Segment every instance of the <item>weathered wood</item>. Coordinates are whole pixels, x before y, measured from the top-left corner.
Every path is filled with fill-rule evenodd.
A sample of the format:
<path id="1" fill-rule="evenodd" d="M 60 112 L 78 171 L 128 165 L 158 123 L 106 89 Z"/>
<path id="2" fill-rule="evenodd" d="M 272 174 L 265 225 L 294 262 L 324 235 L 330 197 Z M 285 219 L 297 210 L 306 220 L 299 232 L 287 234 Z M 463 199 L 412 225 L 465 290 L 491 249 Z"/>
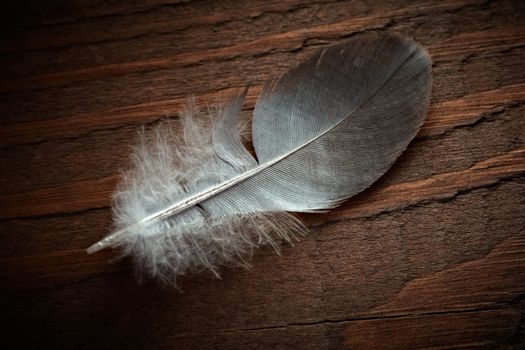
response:
<path id="1" fill-rule="evenodd" d="M 8 324 L 6 344 L 13 343 L 15 348 L 340 349 L 401 349 L 420 348 L 519 349 L 525 347 L 525 230 L 525 56 L 524 3 L 517 1 L 477 1 L 378 2 L 321 0 L 183 2 L 166 0 L 90 2 L 80 1 L 37 5 L 30 2 L 12 3 L 2 14 L 5 29 L 0 44 L 1 97 L 0 156 L 3 160 L 0 179 L 0 265 L 2 320 Z M 136 283 L 131 260 L 109 262 L 117 255 L 109 250 L 88 257 L 85 248 L 108 232 L 111 225 L 110 197 L 134 141 L 137 125 L 152 126 L 165 117 L 175 117 L 192 94 L 199 106 L 222 101 L 250 84 L 242 118 L 249 118 L 262 84 L 326 45 L 372 30 L 391 30 L 412 36 L 428 49 L 433 59 L 434 84 L 428 119 L 415 140 L 390 171 L 372 187 L 328 214 L 301 215 L 312 232 L 293 245 L 282 244 L 281 256 L 264 247 L 253 254 L 251 269 L 222 268 L 220 281 L 206 273 L 185 277 L 180 286 L 182 292 L 151 281 Z"/>

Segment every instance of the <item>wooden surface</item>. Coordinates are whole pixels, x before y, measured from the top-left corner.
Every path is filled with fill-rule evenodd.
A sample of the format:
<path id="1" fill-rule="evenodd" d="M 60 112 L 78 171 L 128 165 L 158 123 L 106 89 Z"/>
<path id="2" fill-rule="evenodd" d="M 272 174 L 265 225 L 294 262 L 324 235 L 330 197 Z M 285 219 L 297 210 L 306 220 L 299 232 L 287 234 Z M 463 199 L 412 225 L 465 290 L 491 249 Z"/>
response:
<path id="1" fill-rule="evenodd" d="M 305 1 L 287 0 L 238 2 L 234 1 L 83 1 L 62 1 L 42 2 L 16 1 L 2 11 L 0 104 L 2 121 L 0 129 L 0 232 L 1 315 L 5 348 L 128 349 L 516 349 L 525 347 L 525 5 L 520 1 Z M 372 30 L 390 30 L 412 36 L 428 49 L 433 59 L 434 82 L 429 117 L 418 136 L 391 170 L 375 186 L 328 214 L 302 216 L 312 231 L 294 246 L 284 245 L 281 257 L 269 249 L 261 249 L 252 258 L 253 269 L 225 268 L 220 281 L 205 273 L 183 279 L 180 292 L 151 281 L 137 285 L 130 260 L 111 262 L 113 251 L 87 256 L 84 249 L 107 233 L 111 222 L 110 195 L 126 162 L 138 125 L 155 125 L 163 117 L 176 115 L 187 96 L 194 94 L 201 105 L 232 95 L 241 87 L 250 86 L 243 117 L 248 119 L 261 85 L 326 45 Z"/>

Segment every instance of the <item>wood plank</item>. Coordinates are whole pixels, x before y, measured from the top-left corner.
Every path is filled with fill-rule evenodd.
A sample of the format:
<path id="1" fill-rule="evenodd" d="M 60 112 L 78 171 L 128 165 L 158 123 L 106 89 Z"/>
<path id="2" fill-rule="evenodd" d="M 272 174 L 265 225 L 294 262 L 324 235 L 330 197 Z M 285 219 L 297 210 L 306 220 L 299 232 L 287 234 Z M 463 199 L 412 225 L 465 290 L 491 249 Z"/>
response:
<path id="1" fill-rule="evenodd" d="M 447 132 L 452 129 L 460 126 L 471 125 L 478 122 L 486 115 L 500 112 L 509 106 L 519 104 L 525 102 L 525 84 L 518 84 L 514 85 L 510 85 L 497 89 L 470 94 L 460 98 L 435 103 L 430 106 L 428 116 L 417 137 L 424 137 L 440 135 Z"/>
<path id="2" fill-rule="evenodd" d="M 142 1 L 54 1 L 43 4 L 25 0 L 8 4 L 1 13 L 0 59 L 2 123 L 0 127 L 0 267 L 0 317 L 6 325 L 4 345 L 16 344 L 16 348 L 235 349 L 525 349 L 525 200 L 525 32 L 522 25 L 525 2 L 512 0 L 382 1 L 347 0 L 193 1 L 148 0 Z M 138 284 L 131 259 L 116 260 L 116 250 L 87 256 L 85 248 L 111 230 L 110 196 L 122 170 L 126 168 L 138 125 L 149 129 L 165 117 L 175 117 L 192 94 L 204 113 L 207 104 L 223 101 L 246 86 L 250 87 L 241 118 L 249 118 L 262 85 L 320 49 L 367 31 L 389 30 L 413 37 L 432 55 L 434 80 L 428 117 L 419 134 L 388 173 L 372 187 L 328 214 L 301 214 L 311 232 L 292 245 L 280 242 L 281 256 L 266 246 L 253 252 L 250 270 L 232 266 L 221 268 L 221 280 L 206 272 L 182 277 L 177 289 L 146 279 Z"/>
<path id="3" fill-rule="evenodd" d="M 4 92 L 12 89 L 29 88 L 36 85 L 43 86 L 51 86 L 68 82 L 94 78 L 102 76 L 126 74 L 133 72 L 140 72 L 170 68 L 176 66 L 183 67 L 189 65 L 201 64 L 211 61 L 220 61 L 229 60 L 241 56 L 247 56 L 252 57 L 282 50 L 296 50 L 302 47 L 307 40 L 323 38 L 324 39 L 343 37 L 358 31 L 383 28 L 394 18 L 401 19 L 419 14 L 441 11 L 448 11 L 465 6 L 465 1 L 450 1 L 442 4 L 434 3 L 408 7 L 403 9 L 366 17 L 352 19 L 340 22 L 300 29 L 258 37 L 250 41 L 227 46 L 194 52 L 184 53 L 156 58 L 145 59 L 133 62 L 118 62 L 92 67 L 62 72 L 51 73 L 28 79 L 18 80 L 14 82 L 0 83 L 0 91 Z"/>
<path id="4" fill-rule="evenodd" d="M 229 61 L 214 62 L 206 72 L 197 65 L 182 67 L 172 67 L 166 70 L 137 73 L 114 77 L 108 76 L 100 80 L 88 81 L 43 90 L 5 92 L 1 97 L 7 101 L 24 97 L 26 104 L 15 104 L 5 112 L 5 120 L 11 123 L 34 120 L 61 118 L 73 115 L 97 111 L 101 114 L 106 110 L 139 103 L 149 103 L 164 98 L 184 98 L 189 95 L 207 93 L 228 88 L 262 84 L 269 76 L 269 72 L 275 71 L 274 78 L 317 49 L 319 45 L 310 45 L 297 52 L 276 52 L 261 56 L 241 56 Z M 449 44 L 439 49 L 452 50 L 459 56 L 455 62 L 445 61 L 436 65 L 434 97 L 442 100 L 442 96 L 448 99 L 477 91 L 494 89 L 500 86 L 488 74 L 501 74 L 507 84 L 521 83 L 523 77 L 518 68 L 523 64 L 519 59 L 519 49 L 510 44 L 501 49 L 501 42 L 490 39 L 494 44 L 486 43 L 488 50 L 473 57 L 461 65 L 461 59 L 468 57 L 456 49 L 451 49 Z M 467 52 L 470 38 L 459 37 Z M 495 64 L 493 55 L 498 55 L 501 64 Z M 214 76 L 213 85 L 210 90 L 210 76 Z M 446 78 L 447 85 L 443 86 L 441 77 Z M 505 30 L 493 30 L 503 35 Z M 8 83 L 14 88 L 20 85 Z M 483 37 L 486 33 L 480 32 L 479 36 Z M 480 78 L 480 72 L 487 73 Z M 476 75 L 476 83 L 471 82 Z M 61 100 L 60 105 L 56 103 L 57 99 Z M 37 105 L 39 113 L 34 112 Z M 511 69 L 512 65 L 519 66 Z"/>
<path id="5" fill-rule="evenodd" d="M 80 137 L 95 131 L 111 129 L 132 125 L 156 122 L 168 116 L 175 116 L 189 103 L 190 97 L 184 97 L 171 100 L 140 104 L 117 108 L 103 112 L 87 113 L 76 116 L 38 121 L 31 121 L 7 125 L 0 129 L 0 147 L 5 147 L 10 145 L 23 144 Z M 497 89 L 470 94 L 459 98 L 431 104 L 426 121 L 417 137 L 423 137 L 439 135 L 459 126 L 470 125 L 479 121 L 484 115 L 500 111 L 507 107 L 525 102 L 525 84 L 516 84 L 502 87 Z M 241 90 L 233 87 L 216 93 L 202 94 L 194 97 L 196 105 L 211 104 L 221 104 Z M 244 108 L 252 111 L 262 86 L 251 86 L 248 90 Z"/>
<path id="6" fill-rule="evenodd" d="M 30 26 L 19 32 L 12 38 L 6 38 L 8 45 L 0 48 L 0 52 L 9 53 L 24 51 L 39 51 L 76 46 L 104 44 L 111 43 L 115 44 L 132 40 L 136 42 L 142 38 L 149 40 L 163 34 L 177 35 L 178 41 L 191 41 L 187 32 L 199 27 L 202 36 L 203 28 L 218 26 L 238 21 L 252 26 L 258 18 L 271 15 L 289 16 L 296 12 L 317 6 L 330 4 L 333 8 L 337 1 L 305 1 L 293 0 L 284 2 L 259 0 L 246 3 L 215 4 L 216 10 L 210 13 L 209 5 L 203 4 L 182 4 L 178 3 L 148 4 L 142 2 L 131 8 L 120 5 L 122 8 L 104 14 L 90 15 L 81 19 L 56 20 L 49 24 Z M 340 7 L 347 7 L 354 11 L 359 10 L 359 6 L 351 4 L 344 4 Z M 275 31 L 281 31 L 281 27 L 269 26 L 260 30 Z M 215 45 L 209 41 L 197 43 L 194 41 L 193 45 Z M 222 42 L 237 39 L 238 35 L 223 38 Z M 253 22 L 245 23 L 246 13 Z M 88 9 L 83 9 L 84 17 Z M 70 30 L 79 28 L 81 32 Z M 250 36 L 247 30 L 243 34 Z M 177 42 L 177 47 L 184 46 Z"/>

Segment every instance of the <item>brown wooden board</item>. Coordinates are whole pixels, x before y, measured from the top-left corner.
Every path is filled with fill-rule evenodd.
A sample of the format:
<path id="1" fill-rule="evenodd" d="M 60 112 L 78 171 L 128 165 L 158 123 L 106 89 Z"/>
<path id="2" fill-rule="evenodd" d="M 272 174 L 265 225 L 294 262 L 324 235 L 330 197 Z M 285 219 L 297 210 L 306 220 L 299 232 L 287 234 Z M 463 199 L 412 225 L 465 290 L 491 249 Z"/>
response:
<path id="1" fill-rule="evenodd" d="M 525 4 L 521 1 L 352 1 L 323 0 L 219 1 L 27 1 L 3 4 L 0 55 L 0 159 L 0 294 L 3 343 L 9 349 L 522 349 L 525 345 Z M 433 60 L 434 85 L 427 121 L 414 141 L 390 171 L 369 189 L 327 214 L 301 215 L 312 232 L 293 245 L 283 243 L 281 256 L 269 248 L 258 249 L 250 261 L 253 267 L 247 270 L 238 267 L 222 268 L 220 280 L 207 273 L 184 277 L 179 290 L 151 281 L 137 284 L 131 260 L 113 261 L 116 252 L 106 251 L 87 256 L 84 249 L 108 233 L 111 223 L 111 193 L 125 167 L 139 125 L 150 127 L 181 110 L 189 96 L 194 96 L 199 106 L 217 103 L 250 86 L 241 118 L 249 118 L 261 86 L 321 48 L 367 31 L 394 31 L 412 37 L 427 48 Z"/>

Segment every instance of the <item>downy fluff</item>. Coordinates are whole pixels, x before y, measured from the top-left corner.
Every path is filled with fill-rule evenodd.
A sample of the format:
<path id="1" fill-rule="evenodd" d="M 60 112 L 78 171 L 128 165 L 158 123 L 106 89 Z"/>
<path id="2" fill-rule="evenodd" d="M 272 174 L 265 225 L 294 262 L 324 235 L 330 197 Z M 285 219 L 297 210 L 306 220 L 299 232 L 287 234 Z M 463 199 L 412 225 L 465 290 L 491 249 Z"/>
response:
<path id="1" fill-rule="evenodd" d="M 291 241 L 296 235 L 307 231 L 297 218 L 287 212 L 255 212 L 222 216 L 207 216 L 203 209 L 198 206 L 192 209 L 196 215 L 186 217 L 183 213 L 149 225 L 131 230 L 116 245 L 122 249 L 122 255 L 131 255 L 135 260 L 139 275 L 158 277 L 163 281 L 174 284 L 178 276 L 190 272 L 197 272 L 207 268 L 219 278 L 218 270 L 221 265 L 232 263 L 246 267 L 255 247 L 269 245 L 279 253 L 279 240 Z M 113 209 L 115 228 L 119 230 L 128 228 L 153 212 L 157 212 L 185 197 L 190 191 L 188 182 L 206 180 L 209 175 L 227 178 L 229 174 L 221 166 L 223 162 L 215 153 L 212 132 L 229 118 L 234 127 L 240 127 L 237 133 L 240 141 L 248 126 L 236 123 L 239 104 L 245 94 L 233 99 L 222 109 L 209 110 L 205 120 L 196 117 L 199 112 L 193 102 L 189 102 L 177 120 L 165 120 L 147 134 L 143 128 L 139 133 L 139 143 L 134 148 L 131 158 L 131 168 L 123 175 L 123 179 L 113 196 Z"/>

